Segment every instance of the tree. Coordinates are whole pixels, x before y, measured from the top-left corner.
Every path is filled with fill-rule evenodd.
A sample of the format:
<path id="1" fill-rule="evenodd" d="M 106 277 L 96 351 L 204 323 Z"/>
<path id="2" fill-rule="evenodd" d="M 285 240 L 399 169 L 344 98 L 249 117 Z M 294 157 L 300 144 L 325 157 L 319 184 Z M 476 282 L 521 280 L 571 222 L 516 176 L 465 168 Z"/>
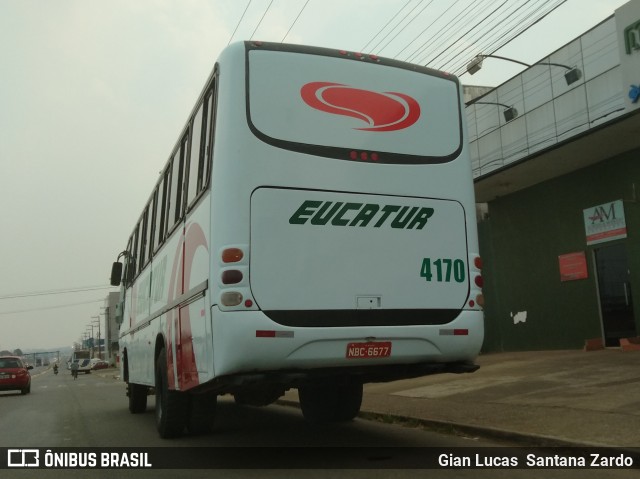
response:
<path id="1" fill-rule="evenodd" d="M 15 355 L 18 356 L 22 356 L 24 355 L 21 349 L 18 348 L 13 351 L 14 356 Z"/>

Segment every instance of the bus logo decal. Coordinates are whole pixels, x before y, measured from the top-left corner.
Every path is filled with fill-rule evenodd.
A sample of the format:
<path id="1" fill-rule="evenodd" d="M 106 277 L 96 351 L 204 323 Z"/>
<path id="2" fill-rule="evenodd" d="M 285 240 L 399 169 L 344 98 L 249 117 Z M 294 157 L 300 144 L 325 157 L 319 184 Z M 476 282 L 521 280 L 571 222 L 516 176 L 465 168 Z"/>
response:
<path id="1" fill-rule="evenodd" d="M 415 229 L 422 230 L 433 215 L 435 210 L 428 207 L 414 207 L 394 205 L 382 205 L 366 203 L 359 203 L 305 200 L 289 219 L 290 224 L 304 225 L 310 220 L 310 225 L 321 226 L 329 225 L 336 226 L 366 227 L 370 225 L 375 228 L 379 228 L 384 225 L 389 225 L 395 229 Z"/>
<path id="2" fill-rule="evenodd" d="M 315 109 L 328 113 L 356 118 L 364 122 L 368 126 L 354 129 L 364 131 L 380 132 L 401 130 L 410 127 L 419 119 L 421 113 L 419 103 L 410 96 L 402 93 L 392 92 L 377 92 L 355 88 L 348 85 L 328 82 L 312 82 L 304 85 L 300 91 L 301 97 L 307 105 Z"/>

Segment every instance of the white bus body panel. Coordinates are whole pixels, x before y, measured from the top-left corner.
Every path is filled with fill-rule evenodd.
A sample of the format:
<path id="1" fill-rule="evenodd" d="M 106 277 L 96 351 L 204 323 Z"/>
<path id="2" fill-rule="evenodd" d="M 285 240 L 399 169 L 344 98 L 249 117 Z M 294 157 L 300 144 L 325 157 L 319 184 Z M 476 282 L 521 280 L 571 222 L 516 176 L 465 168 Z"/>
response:
<path id="1" fill-rule="evenodd" d="M 467 251 L 464 210 L 459 202 L 430 199 L 286 189 L 260 188 L 252 194 L 252 242 L 251 281 L 253 296 L 262 310 L 402 309 L 463 309 L 468 295 Z M 434 261 L 441 259 L 456 260 L 457 280 L 451 263 L 447 262 L 446 281 L 426 281 L 420 274 L 424 258 Z"/>
<path id="2" fill-rule="evenodd" d="M 174 233 L 156 253 L 151 262 L 140 275 L 133 287 L 126 290 L 124 322 L 120 329 L 122 333 L 120 343 L 121 350 L 126 351 L 130 383 L 154 385 L 155 345 L 159 336 L 165 341 L 169 363 L 170 382 L 175 389 L 184 389 L 209 380 L 213 377 L 213 360 L 208 286 L 210 258 L 210 193 L 206 193 L 189 213 L 185 222 L 178 225 Z M 197 294 L 191 293 L 202 284 L 207 286 Z"/>
<path id="3" fill-rule="evenodd" d="M 457 83 L 402 69 L 313 54 L 267 51 L 246 53 L 245 44 L 235 44 L 224 50 L 218 63 L 216 130 L 210 189 L 190 212 L 126 293 L 124 322 L 121 329 L 121 349 L 127 349 L 130 382 L 154 386 L 155 344 L 161 338 L 167 348 L 171 389 L 189 390 L 209 382 L 224 386 L 226 378 L 247 374 L 385 365 L 472 362 L 479 352 L 483 341 L 483 318 L 480 306 L 468 304 L 482 291 L 473 283 L 473 260 L 478 251 L 471 168 L 467 150 L 465 124 L 461 119 L 462 102 Z M 361 119 L 313 110 L 301 97 L 301 88 L 313 82 L 331 82 L 365 90 L 406 94 L 420 102 L 421 116 L 410 128 L 394 131 L 364 131 Z M 313 145 L 361 148 L 366 151 L 397 152 L 407 155 L 453 155 L 451 161 L 429 164 L 389 164 L 343 160 L 290 150 L 265 142 L 265 135 L 275 141 L 309 143 Z M 406 207 L 405 213 L 433 210 L 432 214 L 410 227 L 391 227 L 396 215 L 391 214 L 377 227 L 383 213 L 361 212 L 365 205 Z M 391 356 L 383 358 L 347 359 L 346 352 L 349 342 L 392 341 Z M 452 269 L 449 281 L 427 281 L 423 274 L 423 260 L 457 262 L 457 281 Z M 326 203 L 352 205 L 332 224 L 312 224 L 313 215 Z M 446 323 L 427 320 L 408 325 L 402 311 L 415 318 L 430 311 L 457 311 Z M 304 324 L 309 316 L 320 322 L 324 312 L 346 314 L 352 323 L 323 326 Z M 222 265 L 220 254 L 226 248 L 239 246 L 246 252 L 241 264 Z M 221 284 L 221 271 L 235 267 L 243 273 L 243 282 L 232 286 Z M 221 295 L 230 289 L 242 293 L 243 303 L 235 307 L 222 306 Z M 391 316 L 357 325 L 360 312 L 379 318 L 389 311 Z"/>

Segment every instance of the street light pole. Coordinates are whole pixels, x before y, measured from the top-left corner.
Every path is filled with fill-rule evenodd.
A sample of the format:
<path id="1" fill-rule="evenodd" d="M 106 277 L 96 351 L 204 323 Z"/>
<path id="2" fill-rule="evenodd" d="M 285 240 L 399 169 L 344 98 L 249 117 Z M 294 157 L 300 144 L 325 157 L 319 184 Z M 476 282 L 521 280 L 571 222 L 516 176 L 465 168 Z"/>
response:
<path id="1" fill-rule="evenodd" d="M 491 102 L 473 101 L 467 104 L 468 105 L 476 104 L 493 105 L 501 106 L 504 108 L 503 112 L 504 118 L 507 123 L 512 120 L 518 116 L 518 111 L 514 106 L 510 106 L 505 104 L 496 102 Z"/>
<path id="2" fill-rule="evenodd" d="M 565 68 L 565 80 L 568 86 L 576 82 L 582 78 L 582 71 L 576 66 L 571 67 L 567 65 L 551 62 L 540 62 L 532 65 L 524 62 L 506 57 L 495 55 L 488 55 L 478 54 L 472 61 L 467 64 L 466 71 L 472 75 L 474 74 L 482 68 L 482 63 L 484 58 L 494 58 L 519 64 L 528 67 L 539 65 L 547 65 Z"/>

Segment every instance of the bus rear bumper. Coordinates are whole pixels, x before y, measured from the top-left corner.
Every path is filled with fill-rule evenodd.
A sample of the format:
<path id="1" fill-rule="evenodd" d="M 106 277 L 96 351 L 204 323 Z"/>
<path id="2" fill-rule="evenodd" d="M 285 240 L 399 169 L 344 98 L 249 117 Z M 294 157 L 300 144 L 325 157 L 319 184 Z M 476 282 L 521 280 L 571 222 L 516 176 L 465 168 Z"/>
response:
<path id="1" fill-rule="evenodd" d="M 484 338 L 482 311 L 462 311 L 451 323 L 434 325 L 347 327 L 287 327 L 272 321 L 260 311 L 224 313 L 216 312 L 214 307 L 213 331 L 224 332 L 222 336 L 214 336 L 214 360 L 215 376 L 206 382 L 209 388 L 229 392 L 247 385 L 269 383 L 280 384 L 286 389 L 308 382 L 334 377 L 349 377 L 365 383 L 390 381 L 443 373 L 470 373 L 480 368 L 474 362 L 480 350 Z M 389 348 L 389 353 L 379 357 L 354 357 L 348 352 L 351 347 L 365 347 L 371 344 Z M 242 324 L 243 328 L 233 328 L 228 322 Z"/>
<path id="2" fill-rule="evenodd" d="M 352 381 L 357 381 L 363 384 L 372 383 L 381 383 L 445 373 L 461 374 L 472 373 L 478 370 L 480 366 L 473 362 L 429 363 L 404 364 L 326 368 L 320 368 L 309 370 L 282 370 L 235 374 L 218 377 L 200 387 L 201 391 L 209 390 L 222 394 L 233 394 L 251 387 L 272 387 L 284 391 L 320 381 L 348 379 Z"/>

